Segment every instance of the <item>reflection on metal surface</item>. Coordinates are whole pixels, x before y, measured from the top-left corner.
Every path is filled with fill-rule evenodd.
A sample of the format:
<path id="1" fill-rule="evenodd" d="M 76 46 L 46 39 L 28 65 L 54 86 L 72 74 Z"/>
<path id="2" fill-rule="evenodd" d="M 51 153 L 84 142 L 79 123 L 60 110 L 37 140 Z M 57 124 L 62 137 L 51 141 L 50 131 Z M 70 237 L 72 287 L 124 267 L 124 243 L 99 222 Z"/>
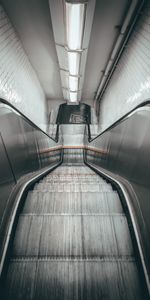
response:
<path id="1" fill-rule="evenodd" d="M 85 153 L 88 162 L 92 162 L 94 164 L 123 177 L 131 184 L 136 194 L 136 200 L 132 204 L 134 208 L 138 224 L 140 228 L 140 232 L 146 257 L 148 269 L 150 265 L 150 261 L 149 257 L 150 251 L 150 242 L 149 238 L 150 234 L 150 217 L 149 219 L 150 203 L 149 199 L 150 197 L 150 160 L 149 156 L 150 150 L 150 140 L 149 136 L 150 128 L 150 112 L 149 107 L 144 107 L 139 109 L 138 109 L 127 118 L 109 130 L 105 132 L 90 143 L 86 142 L 86 143 L 90 149 L 86 149 Z M 100 148 L 103 151 L 99 151 Z"/>
<path id="2" fill-rule="evenodd" d="M 11 211 L 13 207 L 14 203 L 11 203 L 10 196 L 13 191 L 16 184 L 20 182 L 26 175 L 33 174 L 33 172 L 49 166 L 55 162 L 59 162 L 61 158 L 61 148 L 59 143 L 56 144 L 54 140 L 51 139 L 38 128 L 31 125 L 29 121 L 27 120 L 17 112 L 10 107 L 5 105 L 1 105 L 0 108 L 0 194 L 1 198 L 0 203 L 0 242 L 4 237 L 4 229 L 6 225 L 6 221 L 8 218 L 8 202 L 9 204 L 9 215 L 11 215 Z M 47 153 L 44 149 L 51 149 L 51 151 Z M 57 145 L 58 149 L 54 149 Z"/>
<path id="3" fill-rule="evenodd" d="M 3 213 L 6 205 L 7 204 L 7 200 L 9 196 L 10 192 L 12 188 L 15 184 L 15 180 L 12 172 L 11 167 L 8 160 L 7 154 L 6 154 L 4 146 L 1 135 L 0 136 L 0 174 L 0 194 L 1 198 L 0 203 L 0 223 L 1 225 Z"/>

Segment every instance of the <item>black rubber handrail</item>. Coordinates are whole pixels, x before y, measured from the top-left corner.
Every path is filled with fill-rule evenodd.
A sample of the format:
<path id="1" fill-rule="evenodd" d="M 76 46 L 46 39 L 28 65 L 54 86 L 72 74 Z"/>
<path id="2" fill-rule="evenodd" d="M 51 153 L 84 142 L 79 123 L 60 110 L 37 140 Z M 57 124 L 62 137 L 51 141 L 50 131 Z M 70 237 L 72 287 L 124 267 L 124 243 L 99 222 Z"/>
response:
<path id="1" fill-rule="evenodd" d="M 150 105 L 150 98 L 148 98 L 148 99 L 144 101 L 140 104 L 138 105 L 130 111 L 120 118 L 107 128 L 95 137 L 92 140 L 91 135 L 90 124 L 88 123 L 86 124 L 88 129 L 88 142 L 90 143 L 98 138 L 106 132 L 110 130 L 116 126 L 122 121 L 126 118 L 132 113 L 136 111 L 138 109 L 147 105 Z M 23 118 L 32 126 L 40 131 L 44 134 L 49 138 L 55 142 L 58 143 L 59 139 L 59 124 L 57 124 L 56 133 L 55 138 L 52 137 L 45 132 L 40 128 L 33 122 L 21 112 L 15 107 L 6 100 L 1 98 L 0 99 L 0 103 L 2 103 L 6 105 L 14 110 Z"/>
<path id="2" fill-rule="evenodd" d="M 55 138 L 52 137 L 45 132 L 40 128 L 33 122 L 21 112 L 15 107 L 6 100 L 1 98 L 0 99 L 0 103 L 2 103 L 6 105 L 11 108 L 17 112 L 17 114 L 20 113 L 18 114 L 33 127 L 37 129 L 47 136 L 49 138 L 55 142 L 58 143 L 59 139 L 59 124 L 57 124 L 56 133 Z"/>
<path id="3" fill-rule="evenodd" d="M 134 112 L 138 109 L 145 106 L 150 105 L 150 100 L 148 97 L 148 99 L 144 101 L 140 104 L 138 105 L 129 112 L 127 113 L 116 121 L 111 125 L 95 137 L 92 140 L 91 135 L 90 124 L 87 124 L 88 132 L 88 141 L 89 143 L 97 139 L 98 138 L 106 132 L 110 130 L 116 126 L 125 119 L 132 113 Z"/>

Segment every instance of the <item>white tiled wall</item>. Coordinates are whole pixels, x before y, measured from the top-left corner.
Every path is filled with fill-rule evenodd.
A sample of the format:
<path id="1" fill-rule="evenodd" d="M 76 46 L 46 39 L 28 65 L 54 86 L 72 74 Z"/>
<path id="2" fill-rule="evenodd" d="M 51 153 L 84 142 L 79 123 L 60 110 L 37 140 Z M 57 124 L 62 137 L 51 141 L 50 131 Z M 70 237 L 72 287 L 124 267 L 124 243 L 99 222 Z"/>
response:
<path id="1" fill-rule="evenodd" d="M 139 20 L 131 36 L 126 49 L 125 49 L 116 69 L 112 77 L 105 93 L 101 102 L 100 109 L 100 120 L 99 118 L 100 129 L 103 130 L 112 124 L 122 116 L 128 112 L 133 108 L 145 100 L 145 99 L 150 98 L 150 1 L 147 1 L 144 8 Z"/>
<path id="2" fill-rule="evenodd" d="M 48 102 L 48 106 L 49 118 L 49 122 L 53 124 L 56 123 L 58 111 L 59 110 L 59 106 L 64 103 L 65 103 L 67 102 L 61 99 L 49 99 L 47 100 Z"/>
<path id="3" fill-rule="evenodd" d="M 34 70 L 13 27 L 10 22 L 3 9 L 0 4 L 0 97 L 5 99 L 20 110 L 24 114 L 41 128 L 45 129 L 47 121 L 47 104 L 44 93 Z"/>

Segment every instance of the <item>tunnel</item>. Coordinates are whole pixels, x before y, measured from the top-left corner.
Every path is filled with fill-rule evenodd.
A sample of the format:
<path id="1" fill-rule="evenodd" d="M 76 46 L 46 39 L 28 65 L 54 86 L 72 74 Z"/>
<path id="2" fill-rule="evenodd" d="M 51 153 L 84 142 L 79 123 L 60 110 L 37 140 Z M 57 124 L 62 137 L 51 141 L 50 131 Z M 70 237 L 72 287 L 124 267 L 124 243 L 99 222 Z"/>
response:
<path id="1" fill-rule="evenodd" d="M 0 300 L 150 300 L 150 0 L 0 0 L 0 7 Z"/>

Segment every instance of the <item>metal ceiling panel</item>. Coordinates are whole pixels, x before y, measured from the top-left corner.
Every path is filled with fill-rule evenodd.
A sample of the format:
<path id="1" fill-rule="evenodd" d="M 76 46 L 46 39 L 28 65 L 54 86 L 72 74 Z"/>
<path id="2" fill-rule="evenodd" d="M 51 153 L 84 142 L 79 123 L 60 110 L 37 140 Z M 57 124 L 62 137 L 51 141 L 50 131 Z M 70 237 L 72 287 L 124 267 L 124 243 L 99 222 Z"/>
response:
<path id="1" fill-rule="evenodd" d="M 68 61 L 67 52 L 64 47 L 57 45 L 56 44 L 56 49 L 58 58 L 59 64 L 60 69 L 68 70 Z"/>
<path id="2" fill-rule="evenodd" d="M 65 27 L 63 15 L 64 11 L 63 1 L 57 0 L 49 0 L 49 5 L 51 14 L 52 24 L 53 30 L 55 30 L 54 34 L 55 40 L 55 42 L 59 44 L 64 45 L 65 35 Z"/>

